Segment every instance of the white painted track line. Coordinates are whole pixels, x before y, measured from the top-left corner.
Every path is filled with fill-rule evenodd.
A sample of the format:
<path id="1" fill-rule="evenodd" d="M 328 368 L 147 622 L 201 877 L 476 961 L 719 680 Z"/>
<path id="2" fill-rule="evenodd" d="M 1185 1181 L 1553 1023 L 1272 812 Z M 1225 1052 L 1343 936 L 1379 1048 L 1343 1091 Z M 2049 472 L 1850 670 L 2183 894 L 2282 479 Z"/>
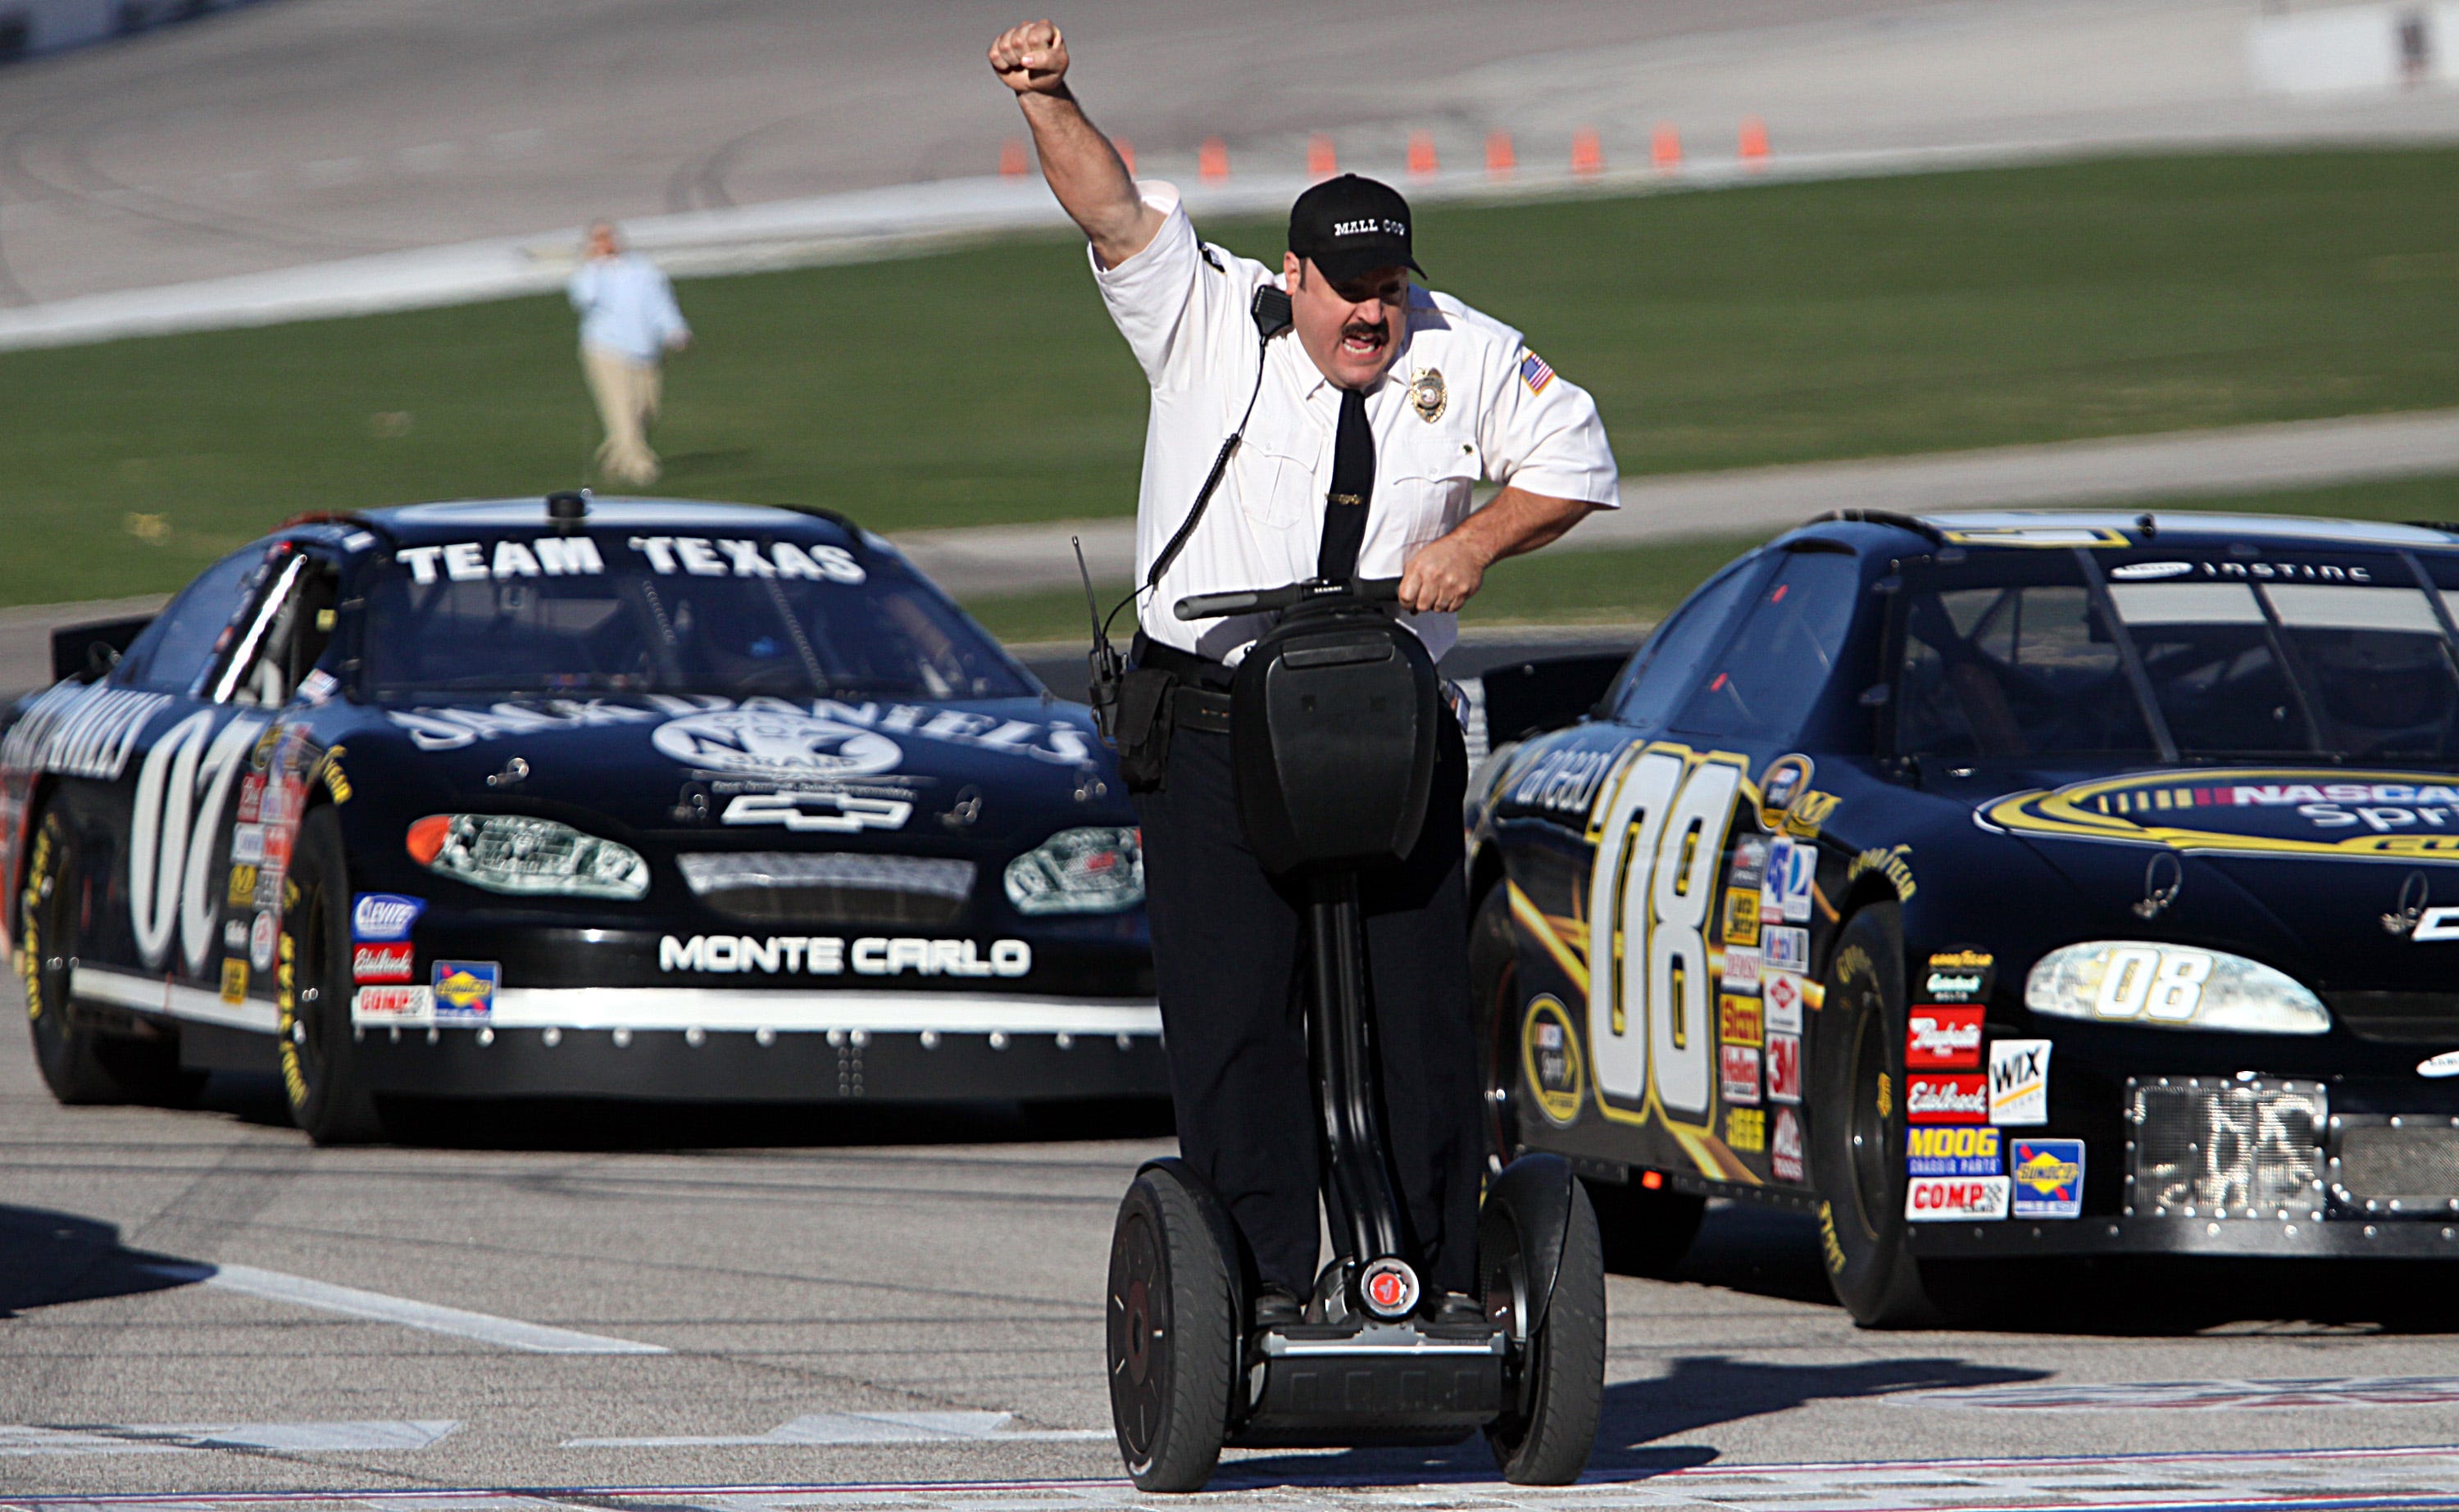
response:
<path id="1" fill-rule="evenodd" d="M 674 1436 L 569 1439 L 563 1448 L 738 1447 L 775 1445 L 871 1445 L 914 1443 L 992 1443 L 1108 1440 L 1114 1433 L 1106 1429 L 1005 1430 L 1014 1414 L 986 1411 L 819 1414 L 800 1417 L 760 1436 Z"/>
<path id="2" fill-rule="evenodd" d="M 663 1354 L 671 1352 L 664 1347 L 541 1325 L 369 1292 L 242 1265 L 224 1265 L 213 1268 L 161 1267 L 163 1273 L 191 1277 L 203 1285 L 270 1300 L 453 1336 L 524 1352 L 556 1354 Z"/>

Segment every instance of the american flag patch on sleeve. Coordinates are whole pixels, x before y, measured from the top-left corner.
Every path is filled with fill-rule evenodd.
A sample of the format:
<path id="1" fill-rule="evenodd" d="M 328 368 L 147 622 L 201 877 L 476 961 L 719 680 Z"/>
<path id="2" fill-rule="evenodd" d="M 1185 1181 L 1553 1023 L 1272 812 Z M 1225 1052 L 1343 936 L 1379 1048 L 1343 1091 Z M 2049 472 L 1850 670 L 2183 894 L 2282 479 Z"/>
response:
<path id="1" fill-rule="evenodd" d="M 1540 393 L 1554 376 L 1553 370 L 1542 358 L 1532 351 L 1524 348 L 1519 373 L 1522 380 L 1532 394 Z"/>

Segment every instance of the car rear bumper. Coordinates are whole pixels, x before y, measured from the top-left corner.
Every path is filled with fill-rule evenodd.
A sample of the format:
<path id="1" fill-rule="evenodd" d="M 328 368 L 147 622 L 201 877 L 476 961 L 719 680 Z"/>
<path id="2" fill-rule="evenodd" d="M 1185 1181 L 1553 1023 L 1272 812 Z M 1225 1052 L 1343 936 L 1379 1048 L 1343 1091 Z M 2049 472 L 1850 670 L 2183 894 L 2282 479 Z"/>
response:
<path id="1" fill-rule="evenodd" d="M 2356 1258 L 2459 1260 L 2459 1221 L 2445 1224 L 2428 1219 L 2370 1220 L 2328 1214 L 2321 1221 L 2124 1217 L 2058 1221 L 1919 1225 L 1910 1229 L 1913 1252 L 1921 1258 L 1960 1259 L 2004 1258 L 2021 1255 L 2177 1255 L 2221 1257 L 2338 1259 Z"/>

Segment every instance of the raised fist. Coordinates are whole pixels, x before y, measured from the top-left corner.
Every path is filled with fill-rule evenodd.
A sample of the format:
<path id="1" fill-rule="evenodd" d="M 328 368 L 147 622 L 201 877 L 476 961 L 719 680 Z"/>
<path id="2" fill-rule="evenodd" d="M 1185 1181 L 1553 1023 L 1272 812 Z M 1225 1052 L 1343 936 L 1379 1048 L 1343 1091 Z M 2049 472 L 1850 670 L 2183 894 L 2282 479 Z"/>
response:
<path id="1" fill-rule="evenodd" d="M 988 60 L 995 73 L 1017 94 L 1059 94 L 1070 61 L 1062 34 L 1053 23 L 1046 19 L 1016 26 L 1000 34 L 989 48 Z"/>

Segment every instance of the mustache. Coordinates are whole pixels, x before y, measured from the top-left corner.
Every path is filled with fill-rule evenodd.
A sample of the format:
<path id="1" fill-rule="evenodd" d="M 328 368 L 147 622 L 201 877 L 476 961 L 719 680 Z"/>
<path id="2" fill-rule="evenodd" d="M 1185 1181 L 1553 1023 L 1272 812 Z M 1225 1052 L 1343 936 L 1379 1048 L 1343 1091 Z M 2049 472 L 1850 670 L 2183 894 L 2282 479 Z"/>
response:
<path id="1" fill-rule="evenodd" d="M 1366 321 L 1355 320 L 1343 324 L 1339 335 L 1344 339 L 1352 337 L 1381 336 L 1388 333 L 1389 326 L 1388 320 Z"/>

